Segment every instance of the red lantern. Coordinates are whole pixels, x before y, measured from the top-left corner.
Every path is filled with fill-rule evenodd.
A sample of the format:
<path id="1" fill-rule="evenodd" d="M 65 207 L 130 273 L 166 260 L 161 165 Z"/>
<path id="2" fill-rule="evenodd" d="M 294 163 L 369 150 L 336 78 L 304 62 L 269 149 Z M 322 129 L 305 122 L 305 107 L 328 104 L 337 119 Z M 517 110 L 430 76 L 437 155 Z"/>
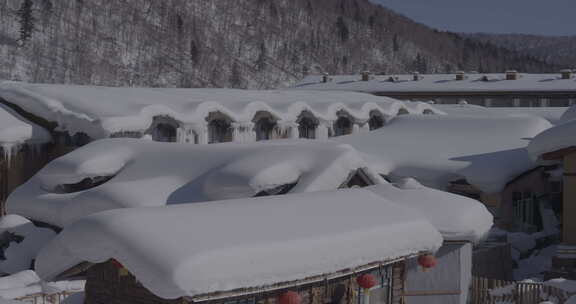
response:
<path id="1" fill-rule="evenodd" d="M 370 274 L 363 274 L 357 278 L 357 282 L 359 286 L 365 289 L 369 289 L 377 285 L 377 281 L 376 277 Z"/>
<path id="2" fill-rule="evenodd" d="M 418 260 L 418 264 L 425 270 L 435 267 L 437 264 L 437 260 L 434 255 L 428 254 L 423 255 L 419 256 Z"/>
<path id="3" fill-rule="evenodd" d="M 279 298 L 279 304 L 300 304 L 301 300 L 301 299 L 298 293 L 293 291 L 286 291 L 288 292 L 284 292 Z"/>
<path id="4" fill-rule="evenodd" d="M 115 259 L 111 259 L 112 264 L 116 267 L 122 269 L 120 268 L 124 268 L 124 267 L 120 262 Z"/>

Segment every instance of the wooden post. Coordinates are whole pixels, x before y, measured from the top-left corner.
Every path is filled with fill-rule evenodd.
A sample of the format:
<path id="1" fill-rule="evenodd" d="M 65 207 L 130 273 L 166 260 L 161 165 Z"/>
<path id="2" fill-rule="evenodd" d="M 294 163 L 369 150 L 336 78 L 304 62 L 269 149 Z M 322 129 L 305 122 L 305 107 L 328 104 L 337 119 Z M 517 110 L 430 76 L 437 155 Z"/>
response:
<path id="1" fill-rule="evenodd" d="M 563 219 L 562 224 L 563 228 L 562 235 L 564 245 L 572 246 L 576 246 L 576 221 L 572 220 L 576 218 L 576 153 L 572 153 L 564 156 L 564 172 L 563 207 Z"/>

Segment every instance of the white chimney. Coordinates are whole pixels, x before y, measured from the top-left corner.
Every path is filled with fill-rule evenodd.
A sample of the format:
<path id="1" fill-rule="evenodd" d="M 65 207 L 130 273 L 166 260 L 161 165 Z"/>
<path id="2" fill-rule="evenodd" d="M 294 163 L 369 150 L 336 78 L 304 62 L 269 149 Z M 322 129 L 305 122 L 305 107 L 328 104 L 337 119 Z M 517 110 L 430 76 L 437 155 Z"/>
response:
<path id="1" fill-rule="evenodd" d="M 369 81 L 371 77 L 371 72 L 369 71 L 363 71 L 362 73 L 361 71 L 362 81 Z"/>
<path id="2" fill-rule="evenodd" d="M 460 71 L 456 72 L 456 80 L 458 81 L 462 81 L 466 79 L 466 73 L 463 71 Z"/>
<path id="3" fill-rule="evenodd" d="M 506 72 L 506 80 L 515 80 L 519 79 L 519 73 L 515 70 L 509 70 L 507 71 Z"/>
<path id="4" fill-rule="evenodd" d="M 572 79 L 573 72 L 571 72 L 573 71 L 569 69 L 565 69 L 560 72 L 561 74 L 561 79 Z"/>

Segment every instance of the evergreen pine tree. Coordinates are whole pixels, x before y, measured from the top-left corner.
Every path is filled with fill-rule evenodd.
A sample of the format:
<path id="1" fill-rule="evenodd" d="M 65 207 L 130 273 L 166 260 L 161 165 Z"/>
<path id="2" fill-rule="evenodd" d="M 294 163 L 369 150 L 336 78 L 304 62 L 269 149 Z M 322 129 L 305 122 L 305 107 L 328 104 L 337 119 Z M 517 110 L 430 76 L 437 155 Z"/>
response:
<path id="1" fill-rule="evenodd" d="M 33 0 L 23 0 L 19 10 L 16 12 L 19 18 L 20 28 L 20 40 L 23 45 L 29 38 L 31 38 L 34 27 L 33 4 Z"/>

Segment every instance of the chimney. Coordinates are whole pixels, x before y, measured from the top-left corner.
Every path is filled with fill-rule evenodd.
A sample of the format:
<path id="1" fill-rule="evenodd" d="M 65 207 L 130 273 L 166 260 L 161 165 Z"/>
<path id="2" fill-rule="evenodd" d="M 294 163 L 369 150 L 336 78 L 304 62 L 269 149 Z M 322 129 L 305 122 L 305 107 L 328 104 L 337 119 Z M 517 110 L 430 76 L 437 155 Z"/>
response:
<path id="1" fill-rule="evenodd" d="M 413 81 L 418 81 L 422 79 L 423 78 L 420 74 L 419 72 L 413 72 Z"/>
<path id="2" fill-rule="evenodd" d="M 519 77 L 519 73 L 515 70 L 509 70 L 507 71 L 506 72 L 506 80 L 517 80 Z"/>
<path id="3" fill-rule="evenodd" d="M 466 75 L 464 71 L 458 71 L 456 74 L 456 80 L 458 81 L 462 81 L 466 79 Z"/>
<path id="4" fill-rule="evenodd" d="M 322 76 L 322 82 L 325 83 L 329 82 L 330 78 L 329 80 L 329 75 L 328 73 L 324 73 Z"/>
<path id="5" fill-rule="evenodd" d="M 363 71 L 362 73 L 361 71 L 362 81 L 369 81 L 371 76 L 371 72 L 367 71 Z"/>
<path id="6" fill-rule="evenodd" d="M 568 69 L 565 69 L 560 72 L 561 74 L 561 79 L 572 79 L 572 72 L 573 74 L 572 70 Z"/>

